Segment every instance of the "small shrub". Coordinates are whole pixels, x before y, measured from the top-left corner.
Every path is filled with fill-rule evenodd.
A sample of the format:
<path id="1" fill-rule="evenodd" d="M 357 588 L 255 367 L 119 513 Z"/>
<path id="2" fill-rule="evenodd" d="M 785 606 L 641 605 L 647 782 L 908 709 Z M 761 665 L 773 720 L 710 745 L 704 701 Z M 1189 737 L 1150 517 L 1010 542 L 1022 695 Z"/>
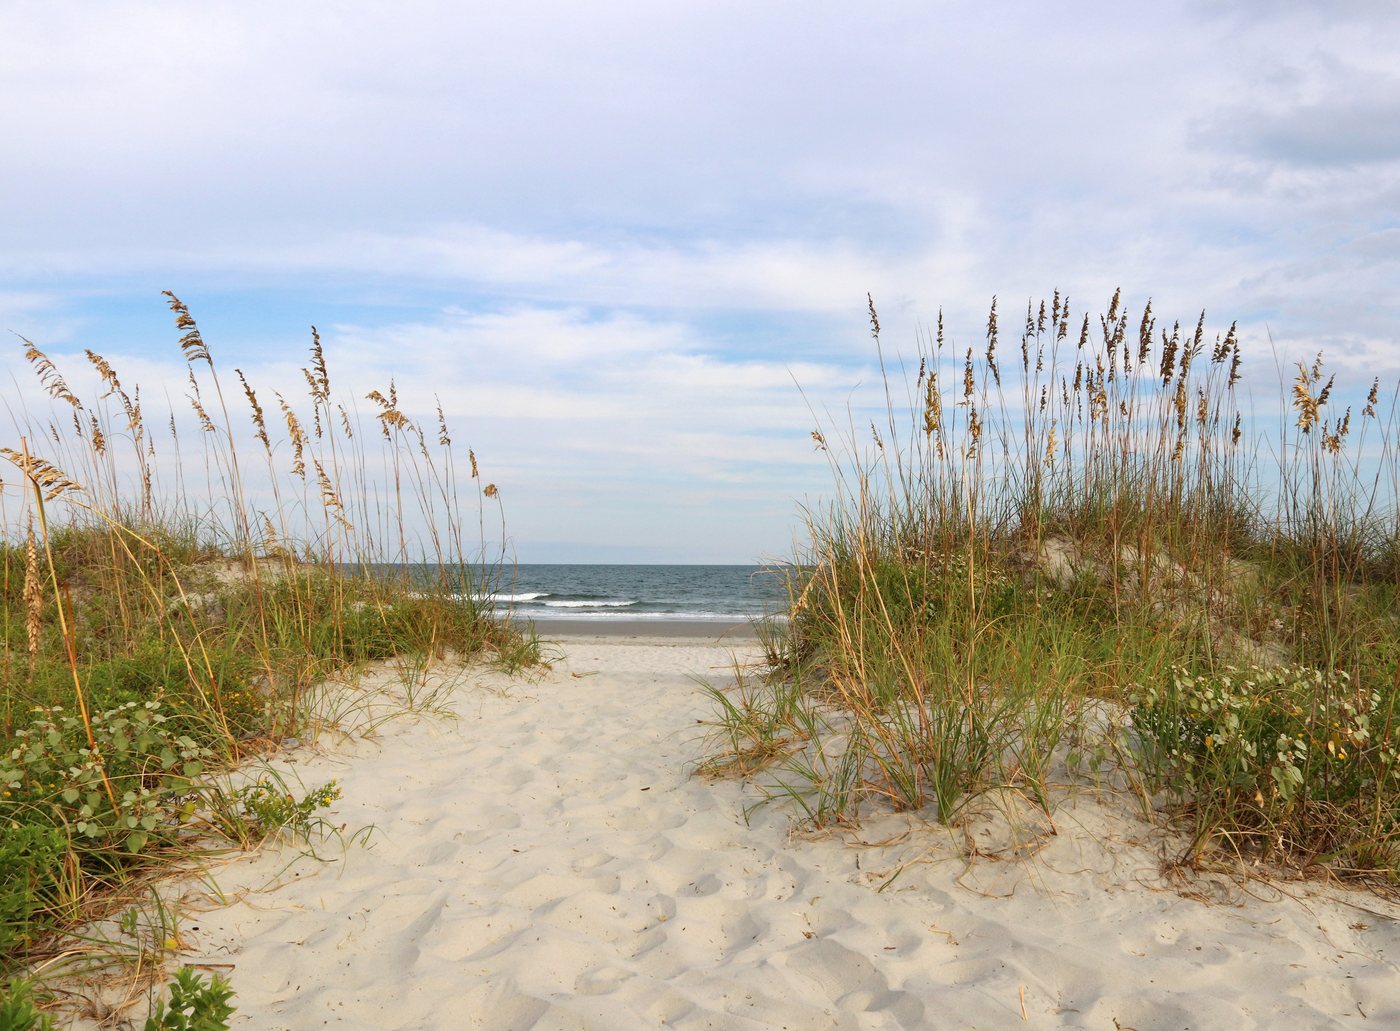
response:
<path id="1" fill-rule="evenodd" d="M 1197 851 L 1222 841 L 1234 842 L 1234 848 L 1295 861 L 1334 863 L 1347 870 L 1360 863 L 1395 873 L 1400 856 L 1392 842 L 1400 819 L 1400 760 L 1390 734 L 1394 699 L 1380 692 L 1357 689 L 1344 671 L 1330 674 L 1309 667 L 1227 668 L 1216 674 L 1195 675 L 1175 666 L 1164 685 L 1137 688 L 1132 697 L 1133 746 L 1148 780 L 1194 820 Z"/>
<path id="2" fill-rule="evenodd" d="M 12 750 L 0 759 L 0 821 L 68 826 L 79 849 L 89 853 L 116 845 L 127 854 L 141 853 L 153 835 L 168 832 L 188 815 L 184 805 L 193 779 L 200 775 L 213 752 L 188 736 L 171 732 L 160 702 L 150 701 L 140 704 L 133 702 L 91 716 L 91 742 L 82 718 L 57 706 L 37 710 L 31 726 L 15 731 Z"/>
<path id="3" fill-rule="evenodd" d="M 343 796 L 341 790 L 334 780 L 308 794 L 299 801 L 281 785 L 265 777 L 239 790 L 236 798 L 253 838 L 264 838 L 282 830 L 289 830 L 293 835 L 308 836 L 322 821 L 313 815 L 319 809 L 326 808 Z"/>
<path id="4" fill-rule="evenodd" d="M 53 1031 L 54 1026 L 51 1018 L 39 1012 L 34 1005 L 31 986 L 26 981 L 15 981 L 0 990 L 0 1031 Z"/>
<path id="5" fill-rule="evenodd" d="M 171 997 L 168 1005 L 163 1001 L 158 1001 L 144 1025 L 144 1031 L 228 1031 L 228 1018 L 236 1011 L 229 1001 L 234 993 L 229 983 L 224 979 L 216 975 L 206 981 L 191 968 L 186 967 L 179 971 L 170 986 Z"/>

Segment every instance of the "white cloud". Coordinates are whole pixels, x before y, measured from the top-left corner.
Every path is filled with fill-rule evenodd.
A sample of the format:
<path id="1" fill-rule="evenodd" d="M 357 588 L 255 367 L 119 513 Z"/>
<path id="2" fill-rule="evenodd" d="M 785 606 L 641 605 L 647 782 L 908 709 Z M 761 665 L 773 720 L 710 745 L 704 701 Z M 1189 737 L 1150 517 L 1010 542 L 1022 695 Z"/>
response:
<path id="1" fill-rule="evenodd" d="M 3 140 L 0 321 L 51 347 L 114 337 L 159 380 L 168 342 L 113 328 L 132 313 L 131 293 L 169 286 L 209 305 L 225 339 L 210 341 L 263 382 L 297 384 L 299 357 L 267 352 L 279 312 L 322 325 L 343 385 L 360 392 L 393 378 L 423 411 L 435 392 L 520 482 L 537 477 L 537 510 L 570 510 L 599 542 L 655 537 L 665 504 L 738 490 L 756 538 L 770 533 L 771 494 L 814 489 L 800 381 L 821 411 L 864 397 L 874 380 L 863 300 L 875 295 L 888 354 L 906 353 L 942 305 L 956 347 L 978 346 L 990 296 L 1013 324 L 1025 299 L 1059 287 L 1094 312 L 1120 284 L 1135 308 L 1151 295 L 1162 318 L 1240 320 L 1251 353 L 1266 355 L 1266 326 L 1287 356 L 1327 346 L 1343 364 L 1394 372 L 1399 194 L 1394 185 L 1396 89 L 1392 49 L 1400 8 L 1383 1 L 1159 4 L 1145 20 L 1106 0 L 1071 5 L 891 2 L 872 8 L 775 2 L 460 5 L 431 0 L 312 7 L 259 0 L 193 5 L 18 1 L 0 9 L 0 136 Z M 649 501 L 637 486 L 663 473 L 696 485 Z"/>

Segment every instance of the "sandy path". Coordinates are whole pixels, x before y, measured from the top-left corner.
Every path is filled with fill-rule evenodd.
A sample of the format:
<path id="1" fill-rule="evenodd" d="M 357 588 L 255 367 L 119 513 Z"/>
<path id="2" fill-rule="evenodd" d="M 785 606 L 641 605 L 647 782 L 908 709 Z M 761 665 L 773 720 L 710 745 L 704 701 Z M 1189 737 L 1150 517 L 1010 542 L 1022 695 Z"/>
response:
<path id="1" fill-rule="evenodd" d="M 787 816 L 769 808 L 745 825 L 740 787 L 688 777 L 706 704 L 687 674 L 721 673 L 730 652 L 699 642 L 577 642 L 547 678 L 498 696 L 480 688 L 509 682 L 483 674 L 457 691 L 458 720 L 391 723 L 378 738 L 301 759 L 296 768 L 309 787 L 336 776 L 346 791 L 334 819 L 378 828 L 370 849 L 330 850 L 332 864 L 303 860 L 280 876 L 281 887 L 187 918 L 188 961 L 233 964 L 239 1027 L 280 1028 L 912 1028 L 1088 1027 L 1193 1028 L 1400 1026 L 1400 925 L 1370 896 L 1349 896 L 1376 914 L 1325 898 L 1204 904 L 1162 889 L 1151 851 L 1121 842 L 1102 849 L 1077 825 L 1104 831 L 1096 804 L 1060 813 L 1060 835 L 1029 864 L 980 860 L 970 871 L 928 831 L 880 849 L 858 849 L 834 838 L 789 838 Z M 286 865 L 286 856 L 266 854 L 224 867 L 218 881 L 226 892 L 264 883 Z M 873 840 L 909 826 L 892 815 L 862 829 Z"/>

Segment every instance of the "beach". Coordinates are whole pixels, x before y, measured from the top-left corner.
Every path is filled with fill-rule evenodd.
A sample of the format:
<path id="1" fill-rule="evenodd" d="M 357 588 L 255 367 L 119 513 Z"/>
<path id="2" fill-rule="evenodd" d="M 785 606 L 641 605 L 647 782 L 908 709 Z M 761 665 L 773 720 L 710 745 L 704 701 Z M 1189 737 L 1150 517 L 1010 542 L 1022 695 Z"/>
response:
<path id="1" fill-rule="evenodd" d="M 372 827 L 367 845 L 322 842 L 317 860 L 278 846 L 213 867 L 218 894 L 195 882 L 182 886 L 181 962 L 223 973 L 237 989 L 234 1027 L 261 1028 L 1006 1028 L 1010 1027 L 1159 1028 L 1393 1026 L 1400 1022 L 1400 930 L 1394 906 L 1372 895 L 1301 882 L 1278 886 L 1220 878 L 1176 878 L 1162 867 L 1162 840 L 1121 800 L 1086 794 L 1063 801 L 1050 828 L 1027 824 L 1006 836 L 993 819 L 975 819 L 952 833 L 904 814 L 877 814 L 850 833 L 805 832 L 779 804 L 752 809 L 756 795 L 734 780 L 693 777 L 712 709 L 694 678 L 721 684 L 758 655 L 753 642 L 718 643 L 710 636 L 611 635 L 573 626 L 556 629 L 549 671 L 524 679 L 476 668 L 461 672 L 439 701 L 456 713 L 391 720 L 370 736 L 328 734 L 278 762 L 311 789 L 334 778 L 344 791 L 329 817 L 349 834 Z"/>

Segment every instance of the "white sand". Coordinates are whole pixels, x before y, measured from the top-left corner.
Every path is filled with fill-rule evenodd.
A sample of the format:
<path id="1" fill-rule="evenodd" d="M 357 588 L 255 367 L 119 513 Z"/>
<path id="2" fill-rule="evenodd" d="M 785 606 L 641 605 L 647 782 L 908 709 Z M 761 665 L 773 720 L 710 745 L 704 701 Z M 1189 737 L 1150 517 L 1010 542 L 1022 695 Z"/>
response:
<path id="1" fill-rule="evenodd" d="M 1400 1027 L 1400 929 L 1393 908 L 1369 895 L 1289 886 L 1297 899 L 1259 885 L 1225 889 L 1207 903 L 1167 888 L 1152 841 L 1127 841 L 1142 828 L 1129 815 L 1117 822 L 1090 799 L 1057 813 L 1059 832 L 1032 860 L 962 859 L 944 831 L 917 828 L 883 847 L 861 848 L 835 836 L 791 835 L 787 813 L 770 806 L 744 822 L 741 786 L 689 777 L 707 707 L 689 675 L 723 676 L 729 652 L 700 641 L 576 641 L 545 679 L 532 684 L 476 673 L 455 694 L 460 720 L 392 722 L 377 737 L 301 758 L 295 767 L 309 788 L 338 777 L 345 790 L 334 819 L 377 828 L 370 848 L 325 849 L 330 864 L 270 852 L 220 868 L 217 882 L 226 893 L 278 885 L 186 918 L 184 962 L 224 964 L 237 992 L 236 1028 L 313 1028 L 1006 1028 L 1031 1027 L 1239 1028 Z M 868 841 L 902 834 L 912 821 L 889 814 L 867 823 L 860 832 Z"/>

